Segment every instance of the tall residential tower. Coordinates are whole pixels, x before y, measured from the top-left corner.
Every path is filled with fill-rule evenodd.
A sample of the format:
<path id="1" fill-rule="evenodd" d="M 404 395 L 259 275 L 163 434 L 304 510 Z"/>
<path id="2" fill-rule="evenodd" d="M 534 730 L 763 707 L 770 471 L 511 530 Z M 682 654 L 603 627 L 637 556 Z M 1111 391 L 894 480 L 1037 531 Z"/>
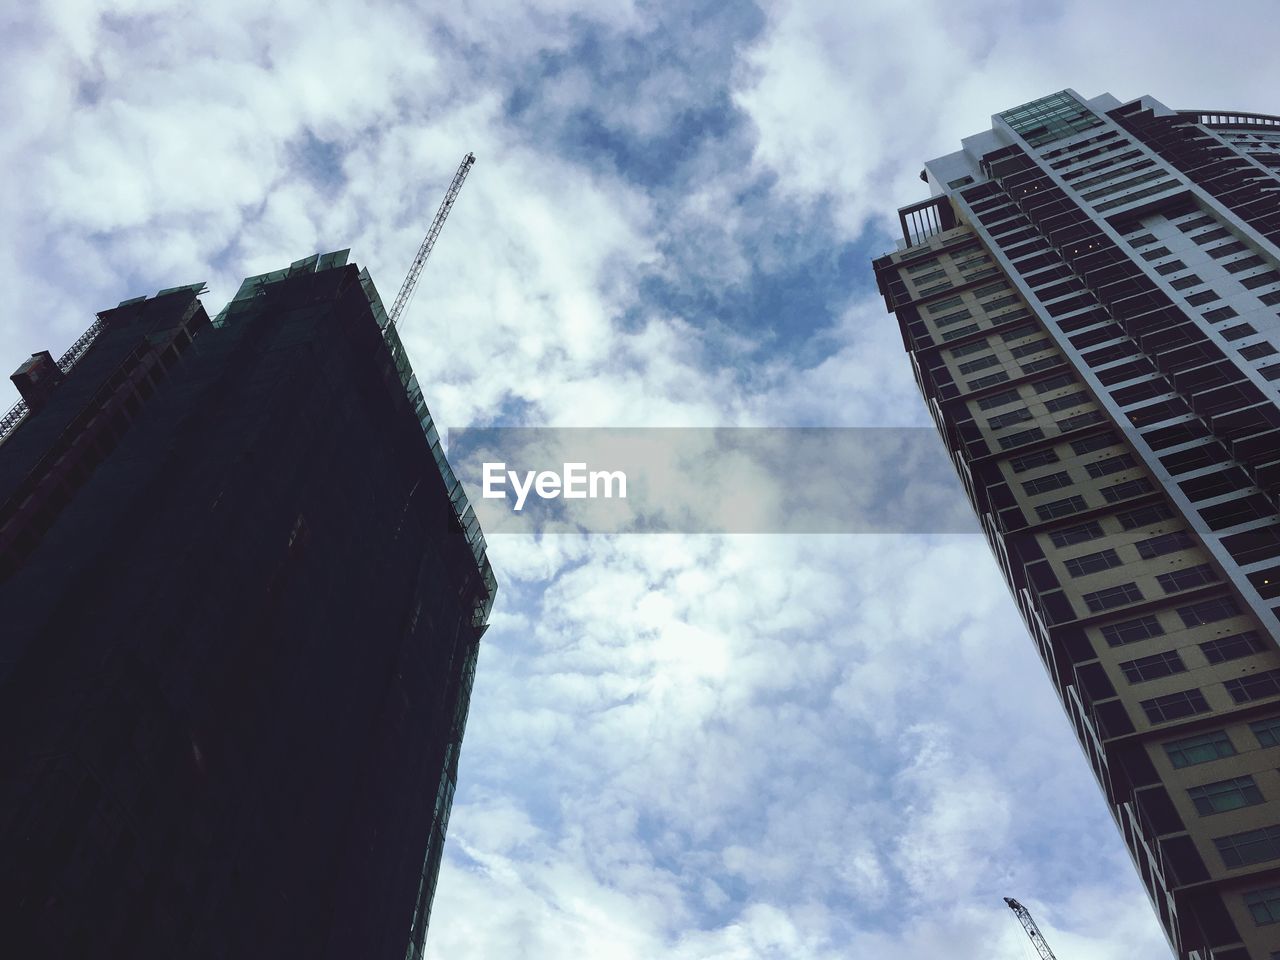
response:
<path id="1" fill-rule="evenodd" d="M 1091 764 L 1175 952 L 1187 960 L 1271 960 L 1280 954 L 1280 357 L 1280 118 L 1243 113 L 1173 110 L 1148 97 L 1124 103 L 1107 94 L 1087 100 L 1068 90 L 1004 111 L 957 151 L 924 165 L 931 198 L 899 210 L 903 236 L 899 250 L 874 261 L 879 288 L 898 320 L 915 376 L 1061 701 Z"/>
<path id="2" fill-rule="evenodd" d="M 25 399 L 0 423 L 0 942 L 12 957 L 228 958 L 270 957 L 419 959 L 449 816 L 478 648 L 496 588 L 475 517 L 443 454 L 420 390 L 367 272 L 349 264 L 344 250 L 246 280 L 228 307 L 211 321 L 192 287 L 176 288 L 105 311 L 62 359 L 39 353 L 13 375 Z"/>

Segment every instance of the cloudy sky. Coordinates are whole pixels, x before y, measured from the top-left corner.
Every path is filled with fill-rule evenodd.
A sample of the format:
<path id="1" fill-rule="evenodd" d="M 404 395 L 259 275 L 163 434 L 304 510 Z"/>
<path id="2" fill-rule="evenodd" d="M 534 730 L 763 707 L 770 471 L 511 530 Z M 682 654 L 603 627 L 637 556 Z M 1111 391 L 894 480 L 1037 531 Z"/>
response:
<path id="1" fill-rule="evenodd" d="M 459 159 L 470 149 L 479 157 L 401 329 L 441 426 L 926 426 L 893 321 L 875 294 L 868 258 L 893 247 L 894 208 L 923 197 L 916 171 L 1005 108 L 1070 85 L 1082 94 L 1153 95 L 1172 106 L 1278 112 L 1273 3 L 955 2 L 601 3 L 561 0 L 382 4 L 53 0 L 9 5 L 0 14 L 0 80 L 7 102 L 0 130 L 0 276 L 7 294 L 0 351 L 12 368 L 34 349 L 64 350 L 101 308 L 168 286 L 207 279 L 213 312 L 242 278 L 321 250 L 349 247 L 392 298 Z M 490 549 L 502 586 L 481 663 L 427 952 L 436 959 L 1025 958 L 1030 947 L 1000 897 L 1030 904 L 1061 960 L 1156 960 L 1169 954 L 1112 823 L 980 537 L 958 535 L 494 537 Z"/>

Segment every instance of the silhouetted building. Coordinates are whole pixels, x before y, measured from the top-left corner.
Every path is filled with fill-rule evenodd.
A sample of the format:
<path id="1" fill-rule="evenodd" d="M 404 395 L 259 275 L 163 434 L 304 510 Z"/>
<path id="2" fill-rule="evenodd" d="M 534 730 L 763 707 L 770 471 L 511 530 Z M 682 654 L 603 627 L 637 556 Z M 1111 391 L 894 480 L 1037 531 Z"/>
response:
<path id="1" fill-rule="evenodd" d="M 897 316 L 918 383 L 1177 955 L 1198 960 L 1266 960 L 1280 956 L 1280 519 L 1280 176 L 1280 117 L 1170 110 L 1147 96 L 1125 104 L 1107 94 L 1088 101 L 1064 91 L 995 115 L 990 130 L 962 140 L 963 150 L 928 162 L 922 174 L 935 196 L 901 210 L 902 246 L 874 263 L 880 290 Z"/>
<path id="2" fill-rule="evenodd" d="M 226 957 L 391 958 L 420 957 L 444 841 L 476 658 L 495 588 L 477 523 L 443 456 L 420 390 L 367 274 L 348 264 L 345 250 L 249 280 L 213 323 L 197 298 L 199 284 L 107 309 L 60 362 L 39 353 L 13 376 L 25 400 L 0 425 L 0 941 L 11 957 Z"/>

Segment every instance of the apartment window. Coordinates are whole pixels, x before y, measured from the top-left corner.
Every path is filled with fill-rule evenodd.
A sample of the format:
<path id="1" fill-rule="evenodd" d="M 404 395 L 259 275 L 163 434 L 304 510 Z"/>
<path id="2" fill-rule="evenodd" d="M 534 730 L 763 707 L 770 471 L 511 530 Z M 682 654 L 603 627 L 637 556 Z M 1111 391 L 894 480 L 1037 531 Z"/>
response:
<path id="1" fill-rule="evenodd" d="M 1210 815 L 1262 803 L 1263 797 L 1252 776 L 1246 775 L 1188 789 L 1188 794 L 1200 815 Z"/>
<path id="2" fill-rule="evenodd" d="M 1222 336 L 1229 341 L 1233 341 L 1248 336 L 1256 334 L 1257 330 L 1250 324 L 1245 322 L 1224 329 L 1220 331 Z"/>
<path id="3" fill-rule="evenodd" d="M 1009 342 L 1016 339 L 1039 332 L 1041 328 L 1035 324 L 1026 324 L 1005 332 L 1001 335 L 1001 339 L 1005 342 Z M 1007 317 L 1001 317 L 1003 321 Z"/>
<path id="4" fill-rule="evenodd" d="M 1001 370 L 995 373 L 966 382 L 966 385 L 969 390 L 977 390 L 1010 380 L 1009 372 Z"/>
<path id="5" fill-rule="evenodd" d="M 1280 826 L 1271 826 L 1214 839 L 1214 843 L 1218 850 L 1226 867 L 1233 868 L 1280 858 Z"/>
<path id="6" fill-rule="evenodd" d="M 1012 304 L 1018 303 L 1019 299 L 1018 295 L 1015 294 L 1006 296 L 980 304 L 983 309 L 990 312 Z M 995 320 L 1000 321 L 1005 317 L 997 317 Z"/>
<path id="7" fill-rule="evenodd" d="M 1041 466 L 1059 462 L 1059 457 L 1053 449 L 1047 449 L 1011 458 L 1009 462 L 1014 473 L 1020 473 Z"/>
<path id="8" fill-rule="evenodd" d="M 1273 747 L 1280 745 L 1280 717 L 1273 717 L 1253 722 L 1249 724 L 1251 730 L 1254 734 L 1260 746 L 1264 748 Z"/>
<path id="9" fill-rule="evenodd" d="M 1101 551 L 1066 560 L 1064 566 L 1071 577 L 1077 577 L 1094 573 L 1120 566 L 1122 562 L 1114 549 L 1107 549 Z"/>
<path id="10" fill-rule="evenodd" d="M 1235 755 L 1234 746 L 1225 731 L 1219 730 L 1183 739 L 1168 742 L 1162 745 L 1175 770 Z"/>
<path id="11" fill-rule="evenodd" d="M 1235 599 L 1229 596 L 1220 596 L 1178 608 L 1177 612 L 1186 627 L 1191 627 L 1221 621 L 1239 613 L 1239 608 Z"/>
<path id="12" fill-rule="evenodd" d="M 1043 358 L 1021 365 L 1021 369 L 1024 374 L 1030 374 L 1045 369 L 1060 365 L 1064 362 L 1061 356 L 1056 355 Z"/>
<path id="13" fill-rule="evenodd" d="M 1091 398 L 1083 392 L 1079 392 L 1044 401 L 1046 408 L 1051 412 L 1057 412 L 1063 410 L 1089 402 Z"/>
<path id="14" fill-rule="evenodd" d="M 1179 230 L 1188 233 L 1193 230 L 1203 226 L 1208 226 L 1216 222 L 1211 216 L 1204 214 L 1200 214 L 1190 219 L 1176 224 Z"/>
<path id="15" fill-rule="evenodd" d="M 1140 478 L 1120 483 L 1102 489 L 1103 496 L 1109 503 L 1114 503 L 1152 491 L 1154 488 L 1149 479 L 1145 478 Z"/>
<path id="16" fill-rule="evenodd" d="M 1219 573 L 1209 564 L 1201 564 L 1195 566 L 1157 576 L 1157 581 L 1166 593 L 1173 593 L 1220 581 Z"/>
<path id="17" fill-rule="evenodd" d="M 1186 289 L 1204 282 L 1198 275 L 1192 274 L 1171 281 L 1171 287 L 1176 290 Z"/>
<path id="18" fill-rule="evenodd" d="M 1107 432 L 1093 435 L 1071 442 L 1071 448 L 1078 456 L 1113 445 L 1118 441 L 1114 432 Z"/>
<path id="19" fill-rule="evenodd" d="M 1203 314 L 1204 319 L 1213 322 L 1217 322 L 1238 316 L 1238 312 L 1228 305 L 1208 311 Z"/>
<path id="20" fill-rule="evenodd" d="M 1137 466 L 1135 459 L 1131 454 L 1125 453 L 1092 463 L 1086 465 L 1086 470 L 1092 478 L 1098 478 Z"/>
<path id="21" fill-rule="evenodd" d="M 1150 723 L 1162 723 L 1209 711 L 1209 706 L 1198 687 L 1142 701 L 1140 704 Z"/>
<path id="22" fill-rule="evenodd" d="M 1195 545 L 1193 537 L 1185 531 L 1176 532 L 1160 535 L 1139 541 L 1134 544 L 1142 558 L 1149 559 L 1170 553 L 1189 548 Z"/>
<path id="23" fill-rule="evenodd" d="M 1135 248 L 1150 243 L 1155 242 L 1157 238 L 1152 233 L 1142 233 L 1138 235 L 1127 239 L 1128 243 Z M 1166 247 L 1163 255 L 1169 252 Z"/>
<path id="24" fill-rule="evenodd" d="M 1271 670 L 1224 682 L 1224 687 L 1237 704 L 1249 702 L 1280 694 L 1280 669 Z"/>
<path id="25" fill-rule="evenodd" d="M 974 296 L 979 299 L 997 293 L 1006 291 L 1009 289 L 1007 285 L 1003 280 L 995 283 L 985 285 L 972 291 Z"/>
<path id="26" fill-rule="evenodd" d="M 1136 583 L 1130 582 L 1090 593 L 1084 594 L 1082 598 L 1090 611 L 1096 613 L 1142 600 L 1143 596 Z"/>
<path id="27" fill-rule="evenodd" d="M 1246 251 L 1248 249 L 1246 245 L 1239 241 L 1234 241 L 1211 249 L 1207 251 L 1211 257 L 1219 259 L 1238 253 Z"/>
<path id="28" fill-rule="evenodd" d="M 1020 423 L 1030 421 L 1033 417 L 1029 410 L 1023 408 L 1000 414 L 987 420 L 990 429 L 997 430 Z"/>
<path id="29" fill-rule="evenodd" d="M 1023 482 L 1024 491 L 1029 495 L 1036 495 L 1070 486 L 1073 481 L 1066 471 L 1048 475 Z"/>
<path id="30" fill-rule="evenodd" d="M 1157 618 L 1151 614 L 1103 626 L 1100 631 L 1109 646 L 1114 647 L 1136 642 L 1153 637 L 1164 635 L 1165 631 Z"/>
<path id="31" fill-rule="evenodd" d="M 1040 428 L 1037 427 L 999 438 L 997 442 L 1001 448 L 1007 450 L 1043 438 L 1045 433 Z"/>
<path id="32" fill-rule="evenodd" d="M 1262 652 L 1265 647 L 1260 635 L 1253 630 L 1205 641 L 1199 645 L 1210 665 L 1220 663 Z"/>
<path id="33" fill-rule="evenodd" d="M 1240 355 L 1246 359 L 1253 360 L 1259 359 L 1263 357 L 1273 355 L 1279 352 L 1276 347 L 1269 343 L 1264 342 L 1244 347 L 1239 349 Z"/>
<path id="34" fill-rule="evenodd" d="M 934 257 L 929 257 L 915 263 L 909 265 L 905 268 L 908 274 L 916 274 L 927 269 L 940 268 L 940 263 L 936 256 Z"/>
<path id="35" fill-rule="evenodd" d="M 943 333 L 941 338 L 943 342 L 948 342 L 968 335 L 979 331 L 980 326 L 975 323 Z"/>
<path id="36" fill-rule="evenodd" d="M 1101 525 L 1094 520 L 1084 523 L 1050 532 L 1051 543 L 1060 548 L 1100 538 L 1105 535 Z"/>
<path id="37" fill-rule="evenodd" d="M 1173 517 L 1174 513 L 1171 507 L 1164 503 L 1158 503 L 1119 513 L 1116 516 L 1124 529 L 1129 530 L 1159 522 Z"/>
<path id="38" fill-rule="evenodd" d="M 1261 286 L 1276 282 L 1280 282 L 1280 273 L 1273 270 L 1250 277 L 1244 278 L 1240 280 L 1241 284 L 1248 289 L 1255 289 Z"/>
<path id="39" fill-rule="evenodd" d="M 1245 904 L 1256 924 L 1260 926 L 1280 922 L 1280 887 L 1272 887 L 1246 893 L 1244 897 Z M 1278 954 L 1272 953 L 1273 958 Z"/>
<path id="40" fill-rule="evenodd" d="M 1171 254 L 1170 248 L 1162 245 L 1149 251 L 1144 252 L 1140 255 L 1144 260 L 1153 261 Z M 1151 240 L 1155 239 L 1152 235 Z"/>
<path id="41" fill-rule="evenodd" d="M 1186 297 L 1187 302 L 1193 306 L 1199 306 L 1219 298 L 1218 294 L 1210 289 L 1192 294 Z"/>
<path id="42" fill-rule="evenodd" d="M 1192 238 L 1198 245 L 1204 245 L 1230 236 L 1229 230 L 1219 227 L 1197 235 Z"/>
<path id="43" fill-rule="evenodd" d="M 1037 514 L 1040 520 L 1045 521 L 1083 511 L 1088 508 L 1082 497 L 1077 495 L 1063 499 L 1040 505 L 1036 507 Z"/>
<path id="44" fill-rule="evenodd" d="M 984 411 L 1009 404 L 1020 400 L 1020 394 L 1016 388 L 978 399 L 978 408 Z"/>
<path id="45" fill-rule="evenodd" d="M 1264 260 L 1255 254 L 1223 265 L 1226 270 L 1231 273 L 1238 273 L 1264 264 Z"/>
<path id="46" fill-rule="evenodd" d="M 974 354 L 989 349 L 989 345 L 986 339 L 982 339 L 950 349 L 951 357 L 958 358 Z"/>
<path id="47" fill-rule="evenodd" d="M 932 318 L 934 324 L 939 328 L 953 324 L 972 317 L 971 311 L 966 308 L 940 317 Z M 961 301 L 962 298 L 956 297 L 931 306 L 936 307 Z"/>
<path id="48" fill-rule="evenodd" d="M 1041 339 L 1027 344 L 1012 348 L 1011 355 L 1016 358 L 1028 356 L 1051 347 L 1049 340 L 1045 339 Z"/>
<path id="49" fill-rule="evenodd" d="M 1076 382 L 1074 377 L 1068 373 L 1063 373 L 1035 382 L 1033 386 L 1037 394 L 1042 394 L 1074 384 Z"/>
<path id="50" fill-rule="evenodd" d="M 967 361 L 958 365 L 958 369 L 961 374 L 967 374 L 999 365 L 1000 361 L 995 355 L 989 355 L 971 361 Z"/>
<path id="51" fill-rule="evenodd" d="M 1163 275 L 1170 274 L 1186 268 L 1186 263 L 1179 259 L 1174 260 L 1156 267 L 1156 273 Z"/>

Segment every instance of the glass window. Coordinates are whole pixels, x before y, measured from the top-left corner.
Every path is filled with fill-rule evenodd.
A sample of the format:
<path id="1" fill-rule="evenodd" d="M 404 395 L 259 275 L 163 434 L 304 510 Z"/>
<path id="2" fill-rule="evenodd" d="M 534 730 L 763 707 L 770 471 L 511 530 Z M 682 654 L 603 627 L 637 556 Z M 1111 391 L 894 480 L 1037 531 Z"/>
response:
<path id="1" fill-rule="evenodd" d="M 1085 523 L 1052 531 L 1050 537 L 1053 544 L 1059 548 L 1099 538 L 1105 535 L 1101 525 L 1095 521 Z"/>
<path id="2" fill-rule="evenodd" d="M 1225 731 L 1219 730 L 1165 743 L 1164 748 L 1173 766 L 1179 769 L 1237 754 L 1234 746 Z"/>
<path id="3" fill-rule="evenodd" d="M 1187 791 L 1200 815 L 1206 815 L 1228 811 L 1262 803 L 1263 797 L 1252 776 L 1246 775 L 1191 788 Z"/>
<path id="4" fill-rule="evenodd" d="M 1103 124 L 1101 120 L 1066 90 L 1030 102 L 1000 113 L 1001 118 L 1031 146 L 1036 147 Z"/>
<path id="5" fill-rule="evenodd" d="M 1255 631 L 1248 631 L 1214 639 L 1200 644 L 1200 648 L 1205 655 L 1208 662 L 1212 664 L 1224 662 L 1261 652 L 1266 649 L 1261 638 Z"/>
<path id="6" fill-rule="evenodd" d="M 1280 745 L 1280 717 L 1274 717 L 1251 722 L 1249 726 L 1261 747 L 1272 747 Z"/>
<path id="7" fill-rule="evenodd" d="M 1099 612 L 1143 599 L 1143 595 L 1135 583 L 1130 582 L 1091 593 L 1084 594 L 1082 598 L 1091 612 Z"/>
<path id="8" fill-rule="evenodd" d="M 1129 683 L 1134 684 L 1164 677 L 1186 671 L 1186 666 L 1177 651 L 1163 651 L 1156 654 L 1121 663 L 1119 667 Z"/>
<path id="9" fill-rule="evenodd" d="M 1191 547 L 1195 545 L 1194 538 L 1185 531 L 1177 531 L 1172 533 L 1156 536 L 1136 542 L 1135 546 L 1141 556 L 1145 559 L 1149 559 Z"/>
<path id="10" fill-rule="evenodd" d="M 1080 512 L 1087 509 L 1086 504 L 1082 497 L 1077 495 L 1037 506 L 1036 510 L 1040 519 L 1046 521 L 1058 517 Z"/>
<path id="11" fill-rule="evenodd" d="M 1190 627 L 1215 622 L 1226 619 L 1239 613 L 1239 606 L 1231 596 L 1221 596 L 1178 608 L 1177 611 L 1185 626 Z"/>
<path id="12" fill-rule="evenodd" d="M 1280 669 L 1275 669 L 1241 678 L 1227 681 L 1223 685 L 1237 704 L 1265 698 L 1280 694 Z"/>
<path id="13" fill-rule="evenodd" d="M 1063 471 L 1036 478 L 1023 482 L 1024 491 L 1029 495 L 1036 495 L 1069 486 L 1073 483 L 1068 472 Z"/>
<path id="14" fill-rule="evenodd" d="M 1226 867 L 1233 868 L 1280 858 L 1280 826 L 1271 826 L 1214 839 L 1214 843 L 1220 854 Z"/>
<path id="15" fill-rule="evenodd" d="M 1205 584 L 1217 582 L 1220 578 L 1216 570 L 1209 564 L 1201 564 L 1165 574 L 1157 575 L 1157 581 L 1166 593 L 1171 593 L 1193 588 Z"/>
<path id="16" fill-rule="evenodd" d="M 1167 504 L 1161 503 L 1119 513 L 1116 516 L 1124 529 L 1129 530 L 1159 522 L 1174 517 L 1174 511 Z"/>
<path id="17" fill-rule="evenodd" d="M 1114 549 L 1108 549 L 1065 560 L 1064 566 L 1071 578 L 1098 572 L 1120 566 L 1122 562 Z"/>
<path id="18" fill-rule="evenodd" d="M 1256 924 L 1260 926 L 1273 923 L 1280 922 L 1280 887 L 1272 887 L 1250 892 L 1245 894 L 1244 901 Z"/>
<path id="19" fill-rule="evenodd" d="M 1210 709 L 1201 691 L 1197 688 L 1141 701 L 1140 705 L 1151 723 L 1160 723 L 1205 712 Z"/>
<path id="20" fill-rule="evenodd" d="M 1137 466 L 1132 454 L 1125 453 L 1120 455 L 1105 459 L 1086 465 L 1086 470 L 1092 478 L 1098 478 Z"/>
<path id="21" fill-rule="evenodd" d="M 1140 617 L 1111 624 L 1101 627 L 1101 633 L 1109 645 L 1113 647 L 1135 642 L 1155 636 L 1163 635 L 1165 631 L 1157 618 L 1151 614 Z"/>

